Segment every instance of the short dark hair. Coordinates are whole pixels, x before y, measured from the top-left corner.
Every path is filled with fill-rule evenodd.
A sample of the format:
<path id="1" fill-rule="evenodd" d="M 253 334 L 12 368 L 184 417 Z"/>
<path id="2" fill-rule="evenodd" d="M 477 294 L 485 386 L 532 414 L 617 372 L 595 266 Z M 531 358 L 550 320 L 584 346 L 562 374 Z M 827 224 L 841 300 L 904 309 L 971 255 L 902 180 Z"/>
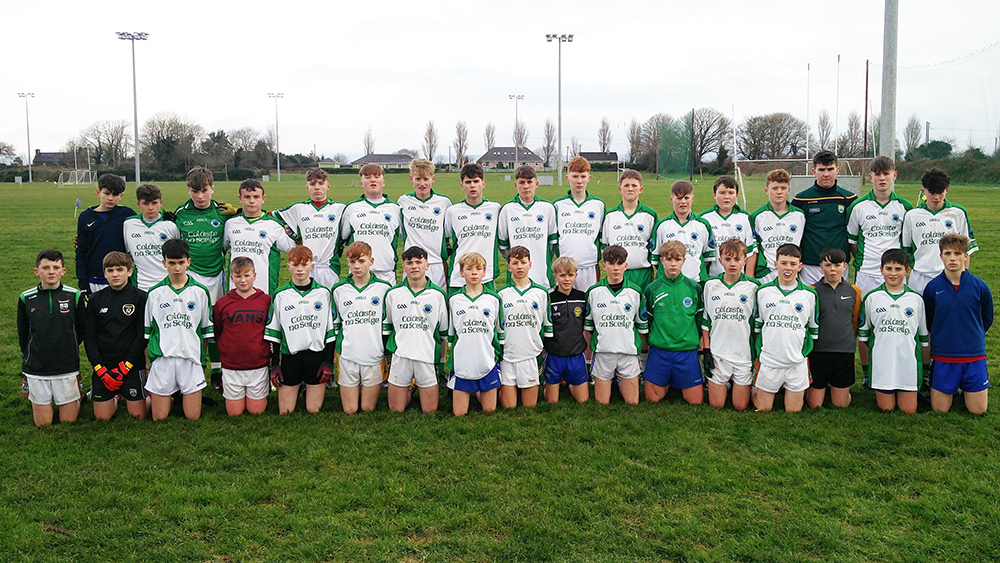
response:
<path id="1" fill-rule="evenodd" d="M 247 179 L 242 181 L 240 185 L 238 191 L 238 195 L 245 191 L 251 192 L 259 189 L 264 194 L 264 188 L 262 184 L 259 180 L 253 179 Z"/>
<path id="2" fill-rule="evenodd" d="M 826 165 L 837 164 L 838 160 L 836 154 L 831 151 L 827 150 L 821 150 L 814 155 L 813 160 L 813 165 Z"/>
<path id="3" fill-rule="evenodd" d="M 252 259 L 245 256 L 241 256 L 233 259 L 230 265 L 230 272 L 233 273 L 241 272 L 249 270 L 255 272 L 255 267 Z"/>
<path id="4" fill-rule="evenodd" d="M 64 259 L 62 254 L 60 251 L 53 249 L 46 249 L 39 252 L 36 257 L 35 266 L 39 266 L 42 260 L 56 261 L 60 262 L 64 264 Z"/>
<path id="5" fill-rule="evenodd" d="M 521 165 L 516 169 L 515 174 L 515 179 L 535 179 L 537 176 L 535 169 L 529 165 Z"/>
<path id="6" fill-rule="evenodd" d="M 938 244 L 939 244 L 940 253 L 949 248 L 959 250 L 967 253 L 969 245 L 969 238 L 965 235 L 954 233 L 948 233 L 941 237 Z"/>
<path id="7" fill-rule="evenodd" d="M 463 180 L 467 178 L 473 179 L 476 178 L 484 178 L 485 173 L 483 167 L 477 163 L 468 163 L 463 166 L 460 173 L 460 178 Z"/>
<path id="8" fill-rule="evenodd" d="M 328 181 L 328 173 L 319 167 L 314 169 L 310 169 L 307 171 L 306 178 L 307 183 L 315 180 L 318 181 Z"/>
<path id="9" fill-rule="evenodd" d="M 932 168 L 923 174 L 921 181 L 923 187 L 929 192 L 935 194 L 943 193 L 950 185 L 950 177 L 942 170 L 938 168 Z"/>
<path id="10" fill-rule="evenodd" d="M 887 173 L 895 169 L 894 160 L 886 156 L 880 156 L 872 160 L 869 167 L 869 171 L 874 174 L 882 174 Z"/>
<path id="11" fill-rule="evenodd" d="M 641 185 L 642 179 L 642 175 L 636 170 L 630 169 L 623 170 L 619 179 L 619 187 L 623 181 L 627 179 L 634 179 L 640 182 Z"/>
<path id="12" fill-rule="evenodd" d="M 713 193 L 715 193 L 720 186 L 724 186 L 728 188 L 739 190 L 739 186 L 737 182 L 733 177 L 729 176 L 721 176 L 714 182 L 713 187 Z"/>
<path id="13" fill-rule="evenodd" d="M 802 259 L 802 253 L 800 247 L 797 245 L 788 243 L 780 246 L 776 251 L 776 258 L 780 256 L 787 256 L 796 258 L 800 260 Z"/>
<path id="14" fill-rule="evenodd" d="M 602 252 L 602 258 L 605 263 L 618 264 L 627 263 L 628 253 L 621 245 L 612 245 L 604 248 Z"/>
<path id="15" fill-rule="evenodd" d="M 163 259 L 181 259 L 190 257 L 190 249 L 188 243 L 181 239 L 168 239 L 162 246 Z"/>
<path id="16" fill-rule="evenodd" d="M 693 193 L 693 186 L 689 181 L 679 180 L 672 183 L 670 190 L 671 196 L 683 197 L 689 194 Z"/>
<path id="17" fill-rule="evenodd" d="M 530 260 L 530 252 L 528 248 L 519 245 L 514 247 L 510 249 L 508 256 L 508 264 L 512 259 L 525 260 Z"/>
<path id="18" fill-rule="evenodd" d="M 902 265 L 908 268 L 910 264 L 909 256 L 906 252 L 899 248 L 893 248 L 885 251 L 881 257 L 881 266 L 883 267 L 890 263 L 894 263 Z"/>
<path id="19" fill-rule="evenodd" d="M 832 247 L 830 248 L 826 248 L 821 251 L 819 255 L 819 262 L 827 261 L 833 264 L 847 263 L 847 257 L 845 252 L 839 248 Z"/>
<path id="20" fill-rule="evenodd" d="M 192 190 L 197 191 L 201 191 L 210 186 L 214 186 L 214 182 L 212 173 L 209 169 L 199 166 L 194 167 L 187 173 L 186 178 L 187 187 Z"/>
<path id="21" fill-rule="evenodd" d="M 143 183 L 136 188 L 136 195 L 137 201 L 149 203 L 159 199 L 162 200 L 162 193 L 160 187 L 155 184 Z"/>
<path id="22" fill-rule="evenodd" d="M 125 181 L 119 176 L 109 173 L 104 173 L 98 179 L 98 190 L 105 190 L 114 195 L 116 195 L 124 193 L 126 186 Z"/>
<path id="23" fill-rule="evenodd" d="M 426 250 L 421 247 L 417 246 L 411 246 L 403 252 L 401 257 L 402 261 L 417 259 L 427 259 L 428 256 Z"/>
<path id="24" fill-rule="evenodd" d="M 111 251 L 104 256 L 102 263 L 102 270 L 106 270 L 113 267 L 124 267 L 127 269 L 132 269 L 134 265 L 131 256 L 123 252 L 117 251 Z"/>

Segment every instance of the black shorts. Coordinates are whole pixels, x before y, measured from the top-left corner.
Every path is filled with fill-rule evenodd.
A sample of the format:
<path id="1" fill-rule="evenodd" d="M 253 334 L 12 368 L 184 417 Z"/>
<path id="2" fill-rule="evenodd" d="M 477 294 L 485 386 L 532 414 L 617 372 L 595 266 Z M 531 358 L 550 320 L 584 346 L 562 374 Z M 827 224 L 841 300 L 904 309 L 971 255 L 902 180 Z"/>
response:
<path id="1" fill-rule="evenodd" d="M 828 386 L 839 388 L 850 388 L 856 382 L 855 371 L 855 357 L 854 353 L 819 352 L 813 351 L 808 358 L 808 362 L 811 378 L 810 388 L 824 389 Z"/>
<path id="2" fill-rule="evenodd" d="M 325 352 L 317 352 L 309 350 L 305 350 L 292 355 L 281 354 L 281 367 L 284 385 L 293 386 L 304 383 L 308 385 L 319 385 L 319 379 L 318 372 L 325 358 Z"/>
<path id="3" fill-rule="evenodd" d="M 144 400 L 147 395 L 145 386 L 147 371 L 133 368 L 124 379 L 123 384 L 118 390 L 114 391 L 108 390 L 96 372 L 92 375 L 92 380 L 91 399 L 95 402 L 102 402 L 112 400 L 117 394 L 128 401 L 137 401 Z"/>

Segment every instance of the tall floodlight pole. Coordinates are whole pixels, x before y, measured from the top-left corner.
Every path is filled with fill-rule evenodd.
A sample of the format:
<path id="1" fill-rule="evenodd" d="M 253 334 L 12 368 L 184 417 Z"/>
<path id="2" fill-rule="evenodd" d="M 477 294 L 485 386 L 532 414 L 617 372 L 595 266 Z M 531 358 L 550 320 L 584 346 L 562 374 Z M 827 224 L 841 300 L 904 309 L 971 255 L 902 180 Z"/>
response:
<path id="1" fill-rule="evenodd" d="M 134 124 L 135 158 L 135 180 L 137 188 L 140 182 L 140 162 L 139 139 L 138 125 L 137 102 L 136 72 L 135 57 L 135 41 L 140 40 L 146 40 L 149 34 L 145 32 L 116 32 L 117 37 L 121 40 L 127 40 L 131 42 L 133 79 Z"/>
<path id="2" fill-rule="evenodd" d="M 558 135 L 557 156 L 558 168 L 559 186 L 563 186 L 563 164 L 562 141 L 561 106 L 561 43 L 572 42 L 574 34 L 546 34 L 546 40 L 549 42 L 556 41 L 558 44 Z"/>
<path id="3" fill-rule="evenodd" d="M 524 95 L 516 94 L 518 95 L 509 95 L 509 99 L 513 99 L 515 102 L 515 136 L 517 136 L 518 128 L 519 124 L 518 107 L 518 101 L 524 99 Z M 517 138 L 514 143 L 515 147 L 515 153 L 514 168 L 516 169 L 518 165 L 518 142 L 519 138 Z"/>
<path id="4" fill-rule="evenodd" d="M 28 151 L 27 157 L 28 159 L 29 183 L 32 183 L 32 158 L 30 140 L 30 125 L 28 105 L 28 98 L 34 97 L 34 93 L 18 93 L 18 96 L 25 99 L 26 128 Z"/>
<path id="5" fill-rule="evenodd" d="M 268 93 L 268 97 L 274 99 L 275 103 L 275 147 L 276 157 L 277 181 L 280 182 L 280 176 L 281 172 L 280 167 L 280 149 L 278 127 L 278 99 L 283 98 L 283 93 Z"/>
<path id="6" fill-rule="evenodd" d="M 882 66 L 882 95 L 880 120 L 880 140 L 877 155 L 895 158 L 895 124 L 896 102 L 897 59 L 898 19 L 898 0 L 886 0 L 885 5 L 883 57 Z"/>

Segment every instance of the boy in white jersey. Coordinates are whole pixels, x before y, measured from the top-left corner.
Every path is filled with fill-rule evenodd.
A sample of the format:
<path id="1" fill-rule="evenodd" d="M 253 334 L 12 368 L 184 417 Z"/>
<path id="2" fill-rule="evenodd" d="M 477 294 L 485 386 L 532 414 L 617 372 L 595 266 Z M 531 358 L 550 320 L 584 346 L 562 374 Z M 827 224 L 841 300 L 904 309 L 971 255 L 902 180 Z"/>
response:
<path id="1" fill-rule="evenodd" d="M 331 378 L 335 335 L 333 329 L 330 290 L 309 276 L 313 267 L 313 254 L 309 248 L 299 245 L 288 251 L 288 267 L 292 280 L 278 289 L 272 297 L 268 323 L 264 332 L 264 339 L 274 343 L 270 369 L 271 384 L 278 388 L 279 414 L 289 414 L 295 410 L 301 384 L 306 384 L 305 399 L 307 412 L 316 413 L 322 408 L 326 382 Z"/>
<path id="2" fill-rule="evenodd" d="M 552 326 L 549 318 L 548 291 L 529 277 L 532 266 L 529 249 L 523 246 L 514 246 L 508 256 L 508 271 L 512 280 L 498 292 L 503 307 L 501 320 L 504 328 L 504 343 L 503 358 L 500 365 L 501 382 L 500 401 L 503 408 L 514 408 L 517 404 L 518 389 L 520 390 L 522 406 L 530 408 L 537 404 L 541 368 L 543 361 L 544 338 L 552 334 Z"/>
<path id="3" fill-rule="evenodd" d="M 804 404 L 804 395 L 810 384 L 807 357 L 818 334 L 816 290 L 803 284 L 796 275 L 802 268 L 801 251 L 795 244 L 784 244 L 777 249 L 775 267 L 777 279 L 760 287 L 757 294 L 757 312 L 754 325 L 757 334 L 756 345 L 759 364 L 752 393 L 755 408 L 759 411 L 770 411 L 773 407 L 774 397 L 780 389 L 785 388 L 784 404 L 786 412 L 799 412 Z"/>
<path id="4" fill-rule="evenodd" d="M 337 284 L 332 290 L 333 323 L 336 334 L 336 349 L 339 358 L 338 381 L 343 409 L 346 414 L 355 414 L 359 408 L 364 412 L 371 412 L 376 406 L 382 381 L 382 363 L 385 353 L 382 331 L 384 315 L 384 299 L 390 285 L 374 275 L 372 269 L 375 265 L 371 247 L 366 243 L 358 241 L 348 246 L 343 253 L 348 262 L 350 277 Z"/>
<path id="5" fill-rule="evenodd" d="M 327 173 L 321 169 L 312 169 L 307 172 L 306 179 L 310 200 L 295 203 L 274 213 L 275 217 L 287 226 L 299 243 L 309 248 L 314 254 L 314 267 L 311 274 L 320 284 L 330 288 L 340 280 L 340 236 L 341 222 L 346 205 L 327 198 L 330 187 Z"/>
<path id="6" fill-rule="evenodd" d="M 239 199 L 244 213 L 233 217 L 225 223 L 223 246 L 230 251 L 230 264 L 236 257 L 246 257 L 252 260 L 257 275 L 253 286 L 272 296 L 278 284 L 280 264 L 280 252 L 288 252 L 295 244 L 285 231 L 284 226 L 269 214 L 264 212 L 263 207 L 266 198 L 262 184 L 258 180 L 248 179 L 241 183 L 239 189 Z M 230 279 L 230 290 L 235 289 L 235 283 Z"/>
<path id="7" fill-rule="evenodd" d="M 468 411 L 472 393 L 476 395 L 484 412 L 492 412 L 496 409 L 497 389 L 501 385 L 499 360 L 501 360 L 504 336 L 501 320 L 501 305 L 499 297 L 481 283 L 486 271 L 486 259 L 474 251 L 461 256 L 458 261 L 459 273 L 466 282 L 465 286 L 449 297 L 449 338 L 452 348 L 448 361 L 451 374 L 447 386 L 453 390 L 453 415 L 464 416 Z"/>
<path id="8" fill-rule="evenodd" d="M 410 247 L 403 252 L 402 259 L 405 277 L 402 282 L 388 291 L 385 296 L 385 317 L 382 328 L 383 336 L 387 336 L 386 351 L 392 354 L 388 379 L 388 399 L 390 411 L 403 413 L 411 399 L 410 386 L 414 381 L 418 389 L 422 411 L 428 413 L 437 411 L 439 398 L 436 368 L 444 363 L 447 349 L 448 325 L 447 297 L 443 289 L 432 282 L 427 274 L 428 264 L 426 251 L 419 247 Z"/>
<path id="9" fill-rule="evenodd" d="M 950 184 L 950 177 L 939 169 L 934 168 L 925 172 L 921 179 L 922 185 L 921 192 L 927 200 L 909 211 L 904 218 L 902 234 L 902 248 L 912 256 L 913 267 L 908 280 L 908 287 L 922 294 L 927 283 L 945 270 L 939 255 L 938 242 L 943 235 L 951 233 L 967 236 L 969 240 L 969 256 L 978 249 L 965 209 L 948 201 L 947 195 Z"/>
<path id="10" fill-rule="evenodd" d="M 427 254 L 426 260 L 428 264 L 426 275 L 438 288 L 447 289 L 447 280 L 444 262 L 447 252 L 444 226 L 446 211 L 452 204 L 449 198 L 433 191 L 435 165 L 427 159 L 414 159 L 409 163 L 410 179 L 414 192 L 400 196 L 397 201 L 401 210 L 403 245 L 404 250 L 415 247 L 424 249 Z"/>
<path id="11" fill-rule="evenodd" d="M 401 221 L 400 207 L 383 194 L 385 179 L 383 169 L 378 164 L 371 163 L 363 165 L 359 172 L 364 193 L 359 199 L 346 205 L 342 221 L 341 237 L 345 246 L 355 242 L 365 242 L 371 247 L 373 263 L 376 269 L 372 270 L 375 276 L 390 284 L 395 284 L 396 250 Z"/>
<path id="12" fill-rule="evenodd" d="M 855 284 L 859 287 L 863 295 L 882 284 L 883 277 L 880 271 L 880 260 L 886 250 L 900 247 L 905 214 L 912 208 L 910 202 L 894 193 L 894 184 L 897 174 L 893 160 L 883 155 L 871 161 L 869 176 L 873 186 L 871 191 L 851 204 L 848 210 L 847 234 L 856 272 Z"/>
<path id="13" fill-rule="evenodd" d="M 765 192 L 768 197 L 768 203 L 753 212 L 750 216 L 750 222 L 757 244 L 758 258 L 754 276 L 764 283 L 772 282 L 777 276 L 777 271 L 773 268 L 776 258 L 776 250 L 783 245 L 788 244 L 798 245 L 801 241 L 806 215 L 798 208 L 790 206 L 788 199 L 790 187 L 790 175 L 785 169 L 776 169 L 767 174 Z"/>
<path id="14" fill-rule="evenodd" d="M 484 170 L 477 162 L 464 165 L 461 171 L 461 185 L 465 198 L 447 209 L 445 223 L 445 235 L 451 244 L 450 270 L 448 292 L 453 293 L 463 286 L 463 280 L 458 262 L 463 255 L 472 252 L 478 253 L 486 262 L 482 283 L 487 290 L 493 291 L 495 287 L 494 279 L 497 273 L 498 247 L 497 239 L 500 204 L 484 199 Z"/>
<path id="15" fill-rule="evenodd" d="M 591 373 L 595 381 L 595 399 L 602 404 L 610 403 L 612 383 L 617 374 L 619 380 L 619 388 L 625 403 L 633 405 L 638 404 L 639 398 L 638 377 L 640 373 L 639 354 L 644 344 L 642 336 L 648 332 L 645 300 L 640 289 L 626 278 L 628 253 L 622 246 L 614 245 L 605 248 L 602 254 L 606 277 L 588 290 L 586 295 L 587 311 L 584 328 L 591 333 L 590 344 L 594 353 Z"/>
<path id="16" fill-rule="evenodd" d="M 708 278 L 707 264 L 715 259 L 715 247 L 711 227 L 708 222 L 692 212 L 691 208 L 694 198 L 693 185 L 686 181 L 676 181 L 671 186 L 670 200 L 674 211 L 656 224 L 652 257 L 654 264 L 659 261 L 659 249 L 662 244 L 671 240 L 676 240 L 682 243 L 687 251 L 681 273 L 686 277 L 696 282 L 702 282 Z"/>
<path id="17" fill-rule="evenodd" d="M 651 261 L 651 247 L 657 218 L 655 210 L 640 203 L 639 196 L 643 191 L 641 173 L 627 168 L 622 174 L 619 181 L 619 191 L 622 196 L 622 203 L 606 213 L 602 227 L 601 244 L 606 247 L 616 245 L 625 249 L 628 255 L 626 261 L 629 266 L 625 273 L 626 279 L 641 290 L 652 281 L 654 270 Z"/>
<path id="18" fill-rule="evenodd" d="M 144 319 L 145 335 L 148 340 L 148 355 L 151 363 L 145 388 L 151 397 L 151 414 L 153 420 L 163 420 L 169 415 L 172 395 L 179 390 L 183 396 L 183 408 L 186 419 L 195 420 L 200 419 L 202 390 L 206 385 L 203 363 L 204 352 L 203 340 L 214 338 L 214 328 L 211 317 L 212 305 L 209 291 L 186 273 L 191 261 L 188 243 L 178 239 L 169 239 L 162 247 L 164 265 L 169 276 L 149 290 Z"/>
<path id="19" fill-rule="evenodd" d="M 702 213 L 700 217 L 708 222 L 711 227 L 713 239 L 717 250 L 725 240 L 736 239 L 743 242 L 747 253 L 745 271 L 748 276 L 753 277 L 757 259 L 756 244 L 748 213 L 740 208 L 737 204 L 739 192 L 739 186 L 735 179 L 730 176 L 721 176 L 713 183 L 713 196 L 716 203 L 712 208 Z M 721 275 L 725 272 L 725 268 L 717 258 L 709 263 L 709 277 L 715 277 Z"/>
<path id="20" fill-rule="evenodd" d="M 707 280 L 704 287 L 704 311 L 701 323 L 703 340 L 703 366 L 705 375 L 708 379 L 708 401 L 714 408 L 724 408 L 727 397 L 727 384 L 732 383 L 732 401 L 734 410 L 743 411 L 749 406 L 752 380 L 752 355 L 751 344 L 753 316 L 756 304 L 756 293 L 760 283 L 743 272 L 747 261 L 746 245 L 738 238 L 730 238 L 718 246 L 718 261 L 724 268 L 723 275 Z"/>
<path id="21" fill-rule="evenodd" d="M 915 414 L 917 407 L 917 395 L 923 380 L 923 367 L 930 359 L 924 302 L 920 295 L 905 285 L 909 259 L 903 250 L 895 248 L 886 251 L 881 258 L 884 284 L 866 294 L 863 303 L 858 337 L 861 360 L 871 387 L 875 390 L 878 407 L 884 411 L 894 410 L 897 406 L 907 414 Z"/>
<path id="22" fill-rule="evenodd" d="M 567 166 L 566 178 L 571 188 L 567 195 L 556 199 L 553 203 L 557 212 L 558 255 L 575 259 L 578 268 L 574 286 L 577 290 L 585 292 L 592 285 L 596 283 L 599 276 L 599 247 L 602 227 L 606 209 L 603 200 L 589 194 L 587 188 L 590 178 L 591 165 L 583 156 L 576 156 L 571 159 Z"/>
<path id="23" fill-rule="evenodd" d="M 534 168 L 529 165 L 521 165 L 515 172 L 515 185 L 518 193 L 511 201 L 504 204 L 501 209 L 498 227 L 498 240 L 500 251 L 505 254 L 514 246 L 524 246 L 535 258 L 530 274 L 530 281 L 547 289 L 551 288 L 549 269 L 556 247 L 558 235 L 557 231 L 555 207 L 549 202 L 536 197 L 535 193 L 538 186 L 538 181 Z M 508 269 L 508 284 L 512 278 Z"/>
<path id="24" fill-rule="evenodd" d="M 136 187 L 137 206 L 141 214 L 126 219 L 123 226 L 126 250 L 132 257 L 134 265 L 133 281 L 139 289 L 146 291 L 166 277 L 167 272 L 163 265 L 162 246 L 166 240 L 180 238 L 180 232 L 175 223 L 165 220 L 161 214 L 162 196 L 159 186 L 152 184 L 143 184 Z"/>

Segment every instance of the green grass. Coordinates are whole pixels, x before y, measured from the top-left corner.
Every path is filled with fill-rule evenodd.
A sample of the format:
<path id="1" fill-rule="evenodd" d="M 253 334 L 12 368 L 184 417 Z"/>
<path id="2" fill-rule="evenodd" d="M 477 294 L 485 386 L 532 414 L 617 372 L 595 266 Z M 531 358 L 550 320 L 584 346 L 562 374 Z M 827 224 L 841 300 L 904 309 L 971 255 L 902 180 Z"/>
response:
<path id="1" fill-rule="evenodd" d="M 338 412 L 339 396 L 331 391 L 321 414 L 278 417 L 273 403 L 265 416 L 231 419 L 220 409 L 209 409 L 200 421 L 135 422 L 123 415 L 108 423 L 95 422 L 88 404 L 79 423 L 38 430 L 32 426 L 29 404 L 18 397 L 19 365 L 13 312 L 17 293 L 35 283 L 30 271 L 35 252 L 52 245 L 72 257 L 74 199 L 93 204 L 93 188 L 0 186 L 0 235 L 7 258 L 0 265 L 0 302 L 7 303 L 8 320 L 0 325 L 0 471 L 6 476 L 0 497 L 0 559 L 7 561 L 781 561 L 984 561 L 1000 559 L 1000 430 L 996 414 L 973 418 L 960 408 L 950 414 L 879 414 L 871 394 L 856 387 L 852 408 L 799 413 L 739 413 L 688 406 L 673 395 L 659 405 L 542 404 L 538 408 L 451 418 L 446 399 L 438 415 L 389 414 L 383 399 L 375 413 L 348 417 Z M 955 186 L 950 199 L 967 207 L 982 250 L 973 257 L 973 270 L 995 288 L 1000 280 L 997 189 L 993 186 Z M 282 184 L 268 184 L 268 209 L 306 197 L 302 176 L 284 175 Z M 668 214 L 668 181 L 647 181 L 643 201 Z M 591 190 L 613 205 L 616 192 L 613 174 L 597 174 Z M 335 199 L 353 199 L 359 191 L 352 176 L 332 176 Z M 513 196 L 513 186 L 492 175 L 487 181 L 487 198 L 503 202 Z M 695 210 L 711 205 L 711 178 L 697 183 Z M 163 184 L 168 208 L 187 199 L 181 183 Z M 387 191 L 392 198 L 410 189 L 405 175 L 389 175 Z M 457 198 L 457 176 L 439 174 L 438 191 Z M 996 374 L 999 356 L 996 330 L 988 338 L 989 368 Z M 748 183 L 748 208 L 764 202 L 758 178 Z M 234 202 L 236 183 L 219 184 L 215 198 Z M 565 192 L 543 186 L 539 195 L 551 199 Z M 898 190 L 910 199 L 917 187 L 907 184 Z"/>

